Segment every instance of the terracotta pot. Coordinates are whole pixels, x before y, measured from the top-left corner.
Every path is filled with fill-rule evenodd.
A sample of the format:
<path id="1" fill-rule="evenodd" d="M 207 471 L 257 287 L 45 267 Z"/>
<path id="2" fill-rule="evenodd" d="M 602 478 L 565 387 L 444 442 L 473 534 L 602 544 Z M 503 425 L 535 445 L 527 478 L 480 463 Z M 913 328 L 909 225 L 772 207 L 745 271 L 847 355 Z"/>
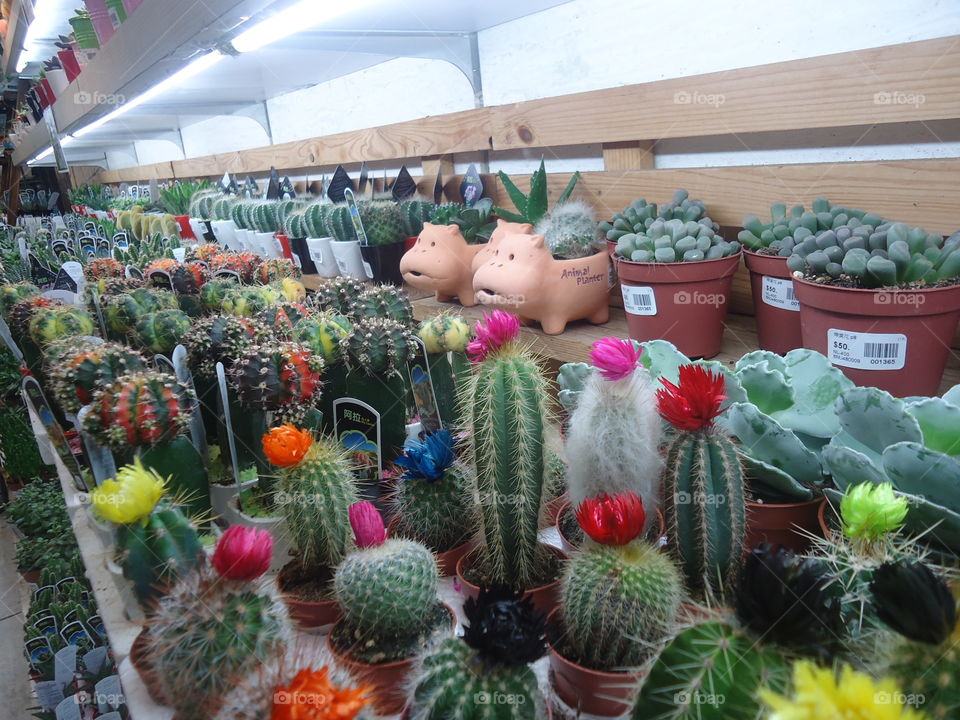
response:
<path id="1" fill-rule="evenodd" d="M 570 509 L 571 504 L 569 498 L 559 509 L 555 522 L 556 529 L 560 538 L 562 550 L 568 554 L 579 549 L 579 545 L 565 535 L 563 531 L 563 521 L 565 517 Z M 657 520 L 657 535 L 651 541 L 659 541 L 659 539 L 664 537 L 666 533 L 665 518 L 661 510 L 658 509 L 656 514 Z M 647 534 L 650 534 L 649 528 Z"/>
<path id="2" fill-rule="evenodd" d="M 818 528 L 818 516 L 821 507 L 826 501 L 821 497 L 808 501 L 792 503 L 767 503 L 747 502 L 747 522 L 745 548 L 747 552 L 761 543 L 766 542 L 790 548 L 798 552 L 802 552 L 808 549 L 812 541 L 804 531 L 815 534 Z"/>
<path id="3" fill-rule="evenodd" d="M 392 662 L 373 665 L 353 659 L 337 650 L 331 640 L 333 633 L 339 625 L 339 621 L 327 636 L 327 647 L 340 663 L 348 668 L 356 679 L 371 688 L 372 704 L 377 711 L 383 715 L 397 715 L 403 712 L 406 705 L 409 686 L 408 678 L 414 666 L 419 659 L 418 655 Z M 442 604 L 451 617 L 451 629 L 456 628 L 456 614 L 448 605 Z"/>
<path id="4" fill-rule="evenodd" d="M 825 498 L 817 510 L 817 518 L 820 530 L 824 538 L 831 541 L 835 531 L 834 527 L 831 523 L 829 518 L 836 516 L 836 511 Z"/>
<path id="5" fill-rule="evenodd" d="M 533 225 L 526 223 L 513 223 L 498 218 L 496 227 L 487 243 L 481 245 L 473 259 L 471 269 L 473 273 L 483 264 L 489 261 L 496 249 L 502 239 L 508 235 L 519 234 L 524 234 L 529 235 L 533 233 Z"/>
<path id="6" fill-rule="evenodd" d="M 549 642 L 550 682 L 557 695 L 567 706 L 581 714 L 605 717 L 617 717 L 627 712 L 632 706 L 632 698 L 636 691 L 638 681 L 647 674 L 647 670 L 635 673 L 621 672 L 606 672 L 591 669 L 578 664 L 561 655 Z M 560 624 L 559 608 L 552 611 L 548 617 L 548 625 Z"/>
<path id="7" fill-rule="evenodd" d="M 795 293 L 801 305 L 801 322 L 804 347 L 823 353 L 852 380 L 859 385 L 876 386 L 898 397 L 936 395 L 960 318 L 960 285 L 922 290 L 873 290 L 834 287 L 794 278 Z"/>
<path id="8" fill-rule="evenodd" d="M 32 569 L 27 571 L 20 573 L 26 583 L 31 584 L 36 584 L 38 585 L 41 579 L 41 569 Z"/>
<path id="9" fill-rule="evenodd" d="M 387 283 L 400 286 L 404 283 L 400 268 L 400 263 L 405 251 L 405 245 L 403 241 L 382 245 L 360 245 L 360 251 L 363 259 L 369 267 L 372 273 L 372 279 L 378 283 Z"/>
<path id="10" fill-rule="evenodd" d="M 435 225 L 425 222 L 422 232 L 400 260 L 399 269 L 403 280 L 408 284 L 421 290 L 434 293 L 438 302 L 451 302 L 455 296 L 462 305 L 469 307 L 476 305 L 473 284 L 472 262 L 477 253 L 483 246 L 467 244 L 457 225 Z"/>
<path id="11" fill-rule="evenodd" d="M 799 302 L 794 297 L 791 271 L 786 266 L 786 257 L 759 253 L 743 250 L 744 261 L 750 275 L 758 341 L 761 349 L 783 354 L 802 346 Z"/>
<path id="12" fill-rule="evenodd" d="M 609 291 L 611 283 L 611 261 L 608 253 L 602 250 L 582 259 L 555 260 L 542 235 L 513 234 L 499 241 L 493 255 L 476 269 L 473 278 L 473 288 L 478 302 L 514 313 L 527 325 L 532 320 L 540 322 L 544 334 L 555 335 L 563 332 L 568 322 L 584 319 L 593 324 L 606 323 L 609 319 Z"/>
<path id="13" fill-rule="evenodd" d="M 158 705 L 165 706 L 169 704 L 163 690 L 163 686 L 157 673 L 147 664 L 145 657 L 147 650 L 147 629 L 143 628 L 131 645 L 129 656 L 130 662 L 139 674 L 146 688 L 151 699 Z"/>
<path id="14" fill-rule="evenodd" d="M 730 298 L 733 276 L 740 261 L 740 253 L 725 258 L 691 262 L 661 263 L 639 263 L 617 258 L 617 272 L 620 279 L 629 334 L 631 338 L 641 342 L 654 339 L 664 339 L 670 341 L 684 354 L 692 358 L 710 358 L 719 353 Z"/>
<path id="15" fill-rule="evenodd" d="M 546 527 L 557 524 L 564 508 L 569 505 L 569 494 L 565 492 L 559 496 L 551 500 L 546 503 L 545 518 Z"/>
<path id="16" fill-rule="evenodd" d="M 333 624 L 339 621 L 342 616 L 340 607 L 336 600 L 316 601 L 306 601 L 298 599 L 288 591 L 287 576 L 291 569 L 300 565 L 299 561 L 295 560 L 286 564 L 277 575 L 277 584 L 287 608 L 290 618 L 302 627 L 319 627 Z"/>
<path id="17" fill-rule="evenodd" d="M 556 580 L 538 587 L 527 590 L 522 594 L 524 598 L 529 597 L 534 605 L 540 612 L 547 614 L 557 606 L 559 598 L 559 587 L 560 581 L 559 576 Z M 475 553 L 471 551 L 464 554 L 459 560 L 456 565 L 457 580 L 461 585 L 463 593 L 468 597 L 477 598 L 481 588 L 465 578 L 465 572 L 472 568 L 475 558 Z M 550 551 L 562 560 L 568 556 L 562 549 L 549 545 L 545 545 Z"/>

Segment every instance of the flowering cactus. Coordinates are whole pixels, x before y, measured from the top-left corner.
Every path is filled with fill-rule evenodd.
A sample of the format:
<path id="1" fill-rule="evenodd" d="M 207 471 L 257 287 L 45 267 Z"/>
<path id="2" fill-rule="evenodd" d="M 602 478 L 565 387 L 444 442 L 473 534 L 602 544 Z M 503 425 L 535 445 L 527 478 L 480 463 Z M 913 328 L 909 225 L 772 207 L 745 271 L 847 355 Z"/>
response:
<path id="1" fill-rule="evenodd" d="M 273 539 L 269 532 L 249 527 L 236 525 L 228 528 L 219 539 L 211 560 L 213 566 L 222 577 L 232 581 L 250 582 L 260 577 L 269 570 L 273 544 Z"/>

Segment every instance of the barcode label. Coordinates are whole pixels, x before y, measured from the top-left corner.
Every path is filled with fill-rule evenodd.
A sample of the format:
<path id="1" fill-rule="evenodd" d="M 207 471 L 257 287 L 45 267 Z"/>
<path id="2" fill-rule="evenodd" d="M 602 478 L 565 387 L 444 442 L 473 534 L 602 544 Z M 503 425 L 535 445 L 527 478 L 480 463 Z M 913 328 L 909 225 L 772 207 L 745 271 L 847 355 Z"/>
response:
<path id="1" fill-rule="evenodd" d="M 861 333 L 831 328 L 828 332 L 828 357 L 835 365 L 867 370 L 901 370 L 905 364 L 907 345 L 906 335 L 897 334 Z"/>
<path id="2" fill-rule="evenodd" d="M 624 308 L 627 313 L 635 315 L 650 316 L 657 314 L 657 306 L 654 291 L 652 287 L 631 286 L 621 285 L 624 304 Z"/>
<path id="3" fill-rule="evenodd" d="M 792 280 L 768 276 L 763 276 L 762 283 L 762 299 L 765 304 L 782 309 L 793 311 L 800 311 L 800 306 L 795 297 Z"/>

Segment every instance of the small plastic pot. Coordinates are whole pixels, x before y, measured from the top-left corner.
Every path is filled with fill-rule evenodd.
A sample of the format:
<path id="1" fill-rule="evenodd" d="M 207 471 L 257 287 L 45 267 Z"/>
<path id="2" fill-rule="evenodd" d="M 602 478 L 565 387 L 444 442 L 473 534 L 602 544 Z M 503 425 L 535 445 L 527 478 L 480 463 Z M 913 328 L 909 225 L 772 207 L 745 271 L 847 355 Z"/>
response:
<path id="1" fill-rule="evenodd" d="M 802 346 L 800 315 L 800 306 L 794 295 L 791 271 L 786 266 L 786 257 L 759 253 L 743 250 L 744 261 L 750 275 L 758 343 L 761 349 L 783 354 Z"/>
<path id="2" fill-rule="evenodd" d="M 531 599 L 533 605 L 542 613 L 548 614 L 557 606 L 559 599 L 559 593 L 560 577 L 555 580 L 537 587 L 526 590 L 522 596 Z M 456 564 L 456 571 L 457 579 L 462 588 L 462 592 L 468 597 L 478 598 L 480 587 L 464 577 L 465 573 L 471 569 L 476 559 L 476 552 L 472 551 L 464 554 Z M 549 551 L 558 556 L 561 560 L 566 559 L 567 555 L 562 549 L 545 544 Z"/>
<path id="3" fill-rule="evenodd" d="M 379 283 L 387 283 L 400 286 L 404 283 L 400 270 L 400 261 L 406 251 L 404 240 L 384 245 L 359 245 L 363 259 L 369 267 L 372 274 L 372 279 Z"/>
<path id="4" fill-rule="evenodd" d="M 798 552 L 802 552 L 808 549 L 812 541 L 807 533 L 815 534 L 818 529 L 818 517 L 822 506 L 826 502 L 824 498 L 816 498 L 809 501 L 790 503 L 767 503 L 747 502 L 747 522 L 745 548 L 748 552 L 761 543 L 766 542 L 790 548 Z"/>
<path id="5" fill-rule="evenodd" d="M 300 560 L 293 560 L 285 565 L 277 575 L 277 587 L 283 595 L 283 599 L 287 607 L 289 616 L 301 627 L 319 627 L 333 624 L 339 621 L 342 616 L 341 608 L 335 599 L 320 601 L 307 601 L 301 600 L 289 593 L 288 577 L 291 572 L 300 565 Z"/>

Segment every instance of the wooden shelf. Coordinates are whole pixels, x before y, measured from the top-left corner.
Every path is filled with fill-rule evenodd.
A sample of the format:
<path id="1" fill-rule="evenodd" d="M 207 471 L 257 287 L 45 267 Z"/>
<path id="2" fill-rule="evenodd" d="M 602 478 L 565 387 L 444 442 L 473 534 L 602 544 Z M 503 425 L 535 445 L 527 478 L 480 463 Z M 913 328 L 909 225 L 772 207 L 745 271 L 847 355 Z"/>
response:
<path id="1" fill-rule="evenodd" d="M 579 321 L 569 324 L 565 332 L 559 335 L 546 335 L 536 326 L 522 328 L 521 335 L 536 353 L 561 363 L 572 362 L 589 362 L 589 354 L 592 344 L 603 337 L 613 336 L 625 338 L 629 336 L 623 308 L 611 307 L 611 318 L 606 324 L 592 325 L 584 321 Z M 730 314 L 727 319 L 720 353 L 714 359 L 729 365 L 733 364 L 744 354 L 759 349 L 754 318 L 748 315 Z M 453 312 L 472 322 L 480 319 L 486 308 L 480 305 L 470 308 L 450 303 L 441 303 L 431 297 L 413 301 L 414 315 L 418 321 L 442 312 Z M 960 356 L 951 353 L 940 387 L 940 393 L 960 382 Z"/>

